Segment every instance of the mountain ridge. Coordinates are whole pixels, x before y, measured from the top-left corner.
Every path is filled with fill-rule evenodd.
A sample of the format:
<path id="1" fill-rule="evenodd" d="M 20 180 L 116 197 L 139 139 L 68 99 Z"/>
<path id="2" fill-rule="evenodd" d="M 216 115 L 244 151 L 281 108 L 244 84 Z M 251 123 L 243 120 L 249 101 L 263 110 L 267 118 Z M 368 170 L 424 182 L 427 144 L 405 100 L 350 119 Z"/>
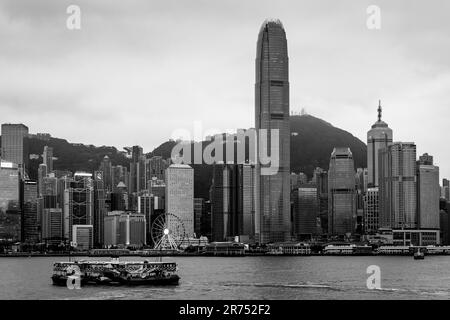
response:
<path id="1" fill-rule="evenodd" d="M 356 168 L 365 168 L 367 160 L 367 149 L 366 144 L 345 130 L 336 127 L 322 119 L 309 115 L 290 115 L 291 139 L 291 172 L 304 172 L 311 178 L 315 168 L 319 167 L 328 170 L 330 156 L 334 147 L 349 147 L 352 151 Z M 101 161 L 105 155 L 109 156 L 113 165 L 123 165 L 129 167 L 130 161 L 123 152 L 112 146 L 104 146 L 98 147 L 91 145 L 73 144 L 64 139 L 52 138 L 45 140 L 34 138 L 29 138 L 29 154 L 41 155 L 45 144 L 54 148 L 54 156 L 58 158 L 54 163 L 54 169 L 76 171 L 85 171 L 92 172 L 98 169 Z M 209 198 L 209 188 L 212 176 L 212 165 L 194 165 L 194 193 L 195 197 Z M 165 158 L 170 158 L 172 149 L 176 142 L 172 140 L 167 140 L 147 154 L 147 157 L 156 156 L 161 156 Z M 37 159 L 29 159 L 29 174 L 31 179 L 37 179 L 37 169 L 42 160 L 41 156 Z M 209 142 L 194 142 L 203 144 L 203 148 Z"/>

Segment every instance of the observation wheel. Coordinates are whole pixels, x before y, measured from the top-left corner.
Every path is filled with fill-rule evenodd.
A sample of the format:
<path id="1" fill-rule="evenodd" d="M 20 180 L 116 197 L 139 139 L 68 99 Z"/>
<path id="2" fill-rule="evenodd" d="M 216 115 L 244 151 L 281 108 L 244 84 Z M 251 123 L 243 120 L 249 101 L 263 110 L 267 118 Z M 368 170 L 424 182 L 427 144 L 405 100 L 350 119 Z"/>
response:
<path id="1" fill-rule="evenodd" d="M 185 237 L 185 230 L 183 221 L 175 215 L 170 213 L 165 213 L 159 215 L 153 222 L 151 226 L 151 236 L 154 244 L 154 248 L 160 250 L 177 250 L 182 243 Z"/>

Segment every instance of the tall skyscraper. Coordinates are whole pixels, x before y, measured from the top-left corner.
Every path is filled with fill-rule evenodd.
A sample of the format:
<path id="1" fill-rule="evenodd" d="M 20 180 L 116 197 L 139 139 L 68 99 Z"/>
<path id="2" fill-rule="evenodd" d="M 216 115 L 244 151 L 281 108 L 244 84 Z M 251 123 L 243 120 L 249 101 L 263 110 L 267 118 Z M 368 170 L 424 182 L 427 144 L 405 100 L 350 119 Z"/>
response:
<path id="1" fill-rule="evenodd" d="M 450 183 L 448 179 L 444 178 L 442 181 L 441 198 L 443 198 L 447 200 L 445 201 L 450 201 Z"/>
<path id="2" fill-rule="evenodd" d="M 40 164 L 38 168 L 38 194 L 41 198 L 44 192 L 44 180 L 47 176 L 48 172 L 48 168 L 46 164 Z"/>
<path id="3" fill-rule="evenodd" d="M 381 102 L 379 100 L 378 113 L 378 120 L 367 133 L 367 148 L 368 182 L 368 187 L 375 187 L 379 185 L 378 180 L 379 176 L 378 171 L 379 168 L 378 163 L 378 154 L 379 150 L 383 148 L 387 148 L 388 144 L 392 143 L 393 139 L 393 133 L 392 131 L 385 122 L 381 120 L 382 114 Z"/>
<path id="4" fill-rule="evenodd" d="M 67 185 L 64 192 L 64 237 L 74 242 L 75 236 L 73 233 L 73 226 L 78 225 L 90 225 L 93 229 L 94 203 L 94 192 L 92 175 L 87 173 L 76 172 L 72 181 L 67 181 Z M 80 232 L 87 232 L 86 229 L 80 229 Z"/>
<path id="5" fill-rule="evenodd" d="M 45 164 L 49 173 L 53 171 L 53 148 L 51 147 L 46 146 L 44 147 L 43 156 L 43 164 Z"/>
<path id="6" fill-rule="evenodd" d="M 164 159 L 160 156 L 153 156 L 152 158 L 148 159 L 145 160 L 145 170 L 146 184 L 146 188 L 149 187 L 149 184 L 151 180 L 155 177 L 159 180 L 165 180 L 165 171 L 169 165 L 168 161 Z"/>
<path id="7" fill-rule="evenodd" d="M 348 148 L 334 148 L 331 156 L 328 175 L 329 200 L 328 227 L 328 232 L 333 235 L 343 235 L 355 232 L 356 222 L 356 202 L 355 179 L 355 172 L 352 151 Z"/>
<path id="8" fill-rule="evenodd" d="M 113 192 L 117 192 L 117 187 L 120 182 L 122 182 L 128 189 L 129 185 L 129 177 L 128 170 L 125 166 L 117 165 L 112 167 L 112 190 Z"/>
<path id="9" fill-rule="evenodd" d="M 319 204 L 319 210 L 320 222 L 322 229 L 322 233 L 328 233 L 328 172 L 319 167 L 314 170 L 313 178 L 313 182 L 317 187 L 318 198 Z"/>
<path id="10" fill-rule="evenodd" d="M 294 236 L 297 240 L 312 239 L 312 236 L 320 234 L 320 226 L 319 207 L 318 194 L 316 186 L 312 184 L 301 184 L 299 187 L 292 191 L 294 205 L 293 210 L 293 232 Z"/>
<path id="11" fill-rule="evenodd" d="M 379 193 L 380 227 L 384 227 L 396 229 L 414 229 L 418 227 L 417 210 L 417 204 L 416 200 L 417 196 L 416 163 L 416 145 L 412 143 L 395 142 L 384 149 L 379 149 Z"/>
<path id="12" fill-rule="evenodd" d="M 374 234 L 378 231 L 379 227 L 379 191 L 377 187 L 375 188 L 369 188 L 364 195 L 364 217 L 363 224 L 364 228 L 363 229 L 365 234 Z"/>
<path id="13" fill-rule="evenodd" d="M 22 214 L 22 241 L 30 243 L 38 243 L 39 241 L 40 235 L 38 231 L 38 206 L 37 197 L 38 193 L 36 181 L 26 180 L 22 182 L 21 194 Z"/>
<path id="14" fill-rule="evenodd" d="M 255 127 L 258 133 L 262 129 L 267 129 L 267 147 L 271 150 L 271 130 L 279 130 L 279 144 L 277 148 L 279 160 L 278 172 L 273 175 L 261 175 L 262 164 L 258 160 L 256 170 L 256 199 L 255 236 L 259 242 L 265 243 L 290 240 L 291 234 L 290 205 L 290 136 L 289 113 L 289 79 L 287 41 L 285 31 L 280 20 L 266 20 L 261 26 L 257 42 L 255 98 Z M 259 144 L 258 145 L 258 157 L 261 152 Z"/>
<path id="15" fill-rule="evenodd" d="M 110 192 L 114 189 L 112 188 L 113 184 L 113 170 L 110 158 L 106 155 L 105 155 L 100 164 L 99 170 L 97 170 L 102 172 L 102 180 L 104 185 L 104 189 Z"/>
<path id="16" fill-rule="evenodd" d="M 129 190 L 130 194 L 138 192 L 147 188 L 145 185 L 145 157 L 142 147 L 138 146 L 132 146 L 132 157 L 130 165 L 130 177 Z"/>
<path id="17" fill-rule="evenodd" d="M 238 212 L 237 193 L 237 182 L 235 166 L 234 164 L 214 164 L 213 172 L 212 191 L 212 196 L 211 200 L 212 206 L 212 241 L 225 241 L 227 237 L 234 236 L 234 226 L 237 219 Z"/>
<path id="18" fill-rule="evenodd" d="M 203 198 L 194 198 L 194 232 L 198 238 L 201 234 L 201 223 L 202 215 L 204 214 L 205 210 L 205 199 Z"/>
<path id="19" fill-rule="evenodd" d="M 80 225 L 75 225 L 74 223 L 71 230 L 72 238 L 71 240 L 72 244 L 76 246 L 77 250 L 88 250 L 92 248 L 93 246 L 93 238 L 94 236 L 93 225 L 88 225 L 84 224 Z"/>
<path id="20" fill-rule="evenodd" d="M 254 165 L 247 164 L 215 164 L 213 171 L 213 178 L 211 204 L 212 218 L 212 236 L 213 241 L 223 241 L 236 236 L 245 236 L 252 239 L 254 235 L 254 182 Z"/>
<path id="21" fill-rule="evenodd" d="M 42 225 L 42 240 L 46 243 L 52 245 L 57 245 L 64 241 L 63 230 L 63 213 L 61 208 L 43 208 Z"/>
<path id="22" fill-rule="evenodd" d="M 112 211 L 107 214 L 104 219 L 105 246 L 116 246 L 114 245 L 141 247 L 146 244 L 146 219 L 144 214 L 120 211 Z"/>
<path id="23" fill-rule="evenodd" d="M 20 191 L 20 177 L 18 165 L 11 162 L 6 162 L 2 161 L 0 164 L 0 242 L 9 243 L 17 242 L 21 240 L 21 224 Z"/>
<path id="24" fill-rule="evenodd" d="M 418 204 L 417 206 L 419 229 L 439 229 L 439 214 L 440 210 L 439 205 L 440 197 L 439 174 L 439 167 L 433 165 L 433 157 L 425 154 L 419 158 L 417 173 L 417 198 Z"/>
<path id="25" fill-rule="evenodd" d="M 28 127 L 22 124 L 2 124 L 1 129 L 1 158 L 3 161 L 10 162 L 14 163 L 18 165 L 19 169 L 22 169 L 28 165 L 28 152 L 27 147 Z"/>
<path id="26" fill-rule="evenodd" d="M 183 222 L 187 238 L 190 237 L 194 234 L 194 210 L 193 206 L 194 190 L 194 169 L 188 165 L 182 164 L 173 164 L 166 169 L 166 211 L 178 217 Z M 169 229 L 170 228 L 172 221 L 168 220 Z"/>
<path id="27" fill-rule="evenodd" d="M 94 236 L 94 246 L 99 247 L 103 246 L 104 238 L 104 229 L 103 225 L 104 221 L 107 211 L 107 191 L 105 188 L 104 175 L 103 171 L 95 171 L 94 174 L 93 187 L 94 185 L 94 212 L 93 216 Z"/>

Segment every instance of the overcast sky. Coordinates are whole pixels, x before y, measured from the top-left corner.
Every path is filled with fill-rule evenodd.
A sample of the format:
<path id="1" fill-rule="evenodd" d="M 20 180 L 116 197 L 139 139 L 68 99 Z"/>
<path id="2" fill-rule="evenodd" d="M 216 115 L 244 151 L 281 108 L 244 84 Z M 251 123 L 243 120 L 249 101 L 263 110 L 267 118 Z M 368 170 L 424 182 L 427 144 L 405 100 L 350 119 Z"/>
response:
<path id="1" fill-rule="evenodd" d="M 297 112 L 304 108 L 309 113 L 350 132 L 365 142 L 367 131 L 376 119 L 378 99 L 382 100 L 384 109 L 383 118 L 394 131 L 394 141 L 416 142 L 419 153 L 427 152 L 435 156 L 435 163 L 441 167 L 441 177 L 450 177 L 450 150 L 449 146 L 450 104 L 450 1 L 394 1 L 298 1 L 225 0 L 95 1 L 44 1 L 0 0 L 0 122 L 25 123 L 32 133 L 43 132 L 74 142 L 121 147 L 139 144 L 148 152 L 171 136 L 176 129 L 193 130 L 194 121 L 201 121 L 204 130 L 215 128 L 221 130 L 254 127 L 254 94 L 256 41 L 259 29 L 266 17 L 280 18 L 286 29 L 290 62 L 290 109 Z M 373 3 L 381 8 L 381 30 L 370 30 L 366 27 L 367 7 Z M 66 9 L 71 3 L 81 7 L 81 30 L 68 30 Z"/>

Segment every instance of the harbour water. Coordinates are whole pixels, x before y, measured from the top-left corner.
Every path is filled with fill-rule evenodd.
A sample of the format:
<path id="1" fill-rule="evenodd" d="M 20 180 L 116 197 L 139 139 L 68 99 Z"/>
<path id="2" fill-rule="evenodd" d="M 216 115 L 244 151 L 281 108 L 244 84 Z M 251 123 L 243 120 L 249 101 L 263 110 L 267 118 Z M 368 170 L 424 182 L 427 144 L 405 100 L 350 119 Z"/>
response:
<path id="1" fill-rule="evenodd" d="M 443 299 L 450 300 L 450 256 L 428 256 L 423 260 L 413 260 L 412 256 L 362 256 L 358 257 L 340 256 L 312 256 L 304 257 L 282 256 L 263 256 L 259 257 L 165 257 L 163 261 L 177 261 L 181 279 L 178 287 L 125 287 L 87 286 L 77 290 L 70 290 L 65 287 L 52 286 L 51 278 L 53 262 L 68 260 L 60 257 L 0 258 L 0 299 Z M 381 271 L 381 289 L 369 290 L 365 282 L 369 276 L 366 271 L 369 265 L 378 265 Z M 144 260 L 137 257 L 122 257 L 121 260 Z"/>

